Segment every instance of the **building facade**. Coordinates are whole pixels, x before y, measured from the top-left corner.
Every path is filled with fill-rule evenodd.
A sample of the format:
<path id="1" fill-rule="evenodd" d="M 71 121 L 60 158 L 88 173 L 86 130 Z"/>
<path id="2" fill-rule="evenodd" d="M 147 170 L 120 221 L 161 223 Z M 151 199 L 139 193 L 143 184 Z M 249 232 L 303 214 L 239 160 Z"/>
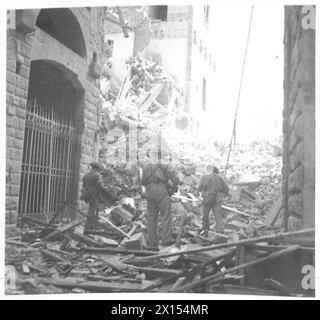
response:
<path id="1" fill-rule="evenodd" d="M 186 110 L 189 114 L 189 129 L 191 133 L 199 137 L 206 137 L 210 138 L 212 134 L 212 124 L 213 114 L 215 107 L 215 95 L 214 88 L 216 88 L 215 81 L 215 69 L 214 42 L 212 38 L 214 13 L 210 5 L 199 5 L 193 7 L 192 19 L 189 33 L 190 43 L 189 53 L 191 62 L 189 69 L 189 75 L 187 85 L 187 89 Z"/>
<path id="2" fill-rule="evenodd" d="M 168 73 L 174 76 L 181 87 L 184 88 L 187 74 L 187 65 L 189 57 L 188 54 L 188 30 L 192 13 L 191 6 L 148 6 L 146 9 L 147 14 L 151 20 L 152 36 L 151 40 L 145 51 L 146 58 L 153 59 L 161 64 Z"/>
<path id="3" fill-rule="evenodd" d="M 99 98 L 99 86 L 97 80 L 100 76 L 100 66 L 104 61 L 104 40 L 103 20 L 105 13 L 105 8 L 63 8 L 59 9 L 25 10 L 8 10 L 7 42 L 6 133 L 7 137 L 6 170 L 6 222 L 13 225 L 21 215 L 31 215 L 41 219 L 50 216 L 60 210 L 60 205 L 65 201 L 78 204 L 79 182 L 87 171 L 93 155 L 93 144 L 97 121 L 97 109 Z"/>

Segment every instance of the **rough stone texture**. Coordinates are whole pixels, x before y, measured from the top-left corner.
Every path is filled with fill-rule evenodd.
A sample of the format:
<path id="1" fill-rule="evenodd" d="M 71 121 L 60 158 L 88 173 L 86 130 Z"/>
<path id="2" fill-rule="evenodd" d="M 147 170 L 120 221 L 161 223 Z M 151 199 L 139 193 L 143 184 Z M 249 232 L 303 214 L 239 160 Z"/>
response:
<path id="1" fill-rule="evenodd" d="M 314 227 L 315 221 L 314 217 L 315 211 L 315 30 L 311 28 L 306 29 L 302 27 L 302 20 L 306 14 L 303 11 L 303 6 L 285 6 L 285 30 L 284 43 L 285 47 L 284 58 L 284 73 L 285 77 L 284 82 L 284 118 L 283 122 L 284 144 L 283 173 L 283 196 L 284 218 L 285 228 L 292 231 L 302 228 Z"/>
<path id="2" fill-rule="evenodd" d="M 289 195 L 299 193 L 303 190 L 303 182 L 304 184 L 303 177 L 303 167 L 300 165 L 295 171 L 289 174 L 288 185 L 288 191 Z"/>
<path id="3" fill-rule="evenodd" d="M 291 231 L 295 231 L 303 228 L 302 221 L 302 219 L 300 218 L 298 218 L 292 215 L 291 214 L 288 218 L 288 224 L 287 228 L 289 232 Z"/>
<path id="4" fill-rule="evenodd" d="M 290 215 L 299 216 L 297 217 L 302 217 L 302 212 L 303 208 L 302 205 L 303 201 L 301 191 L 300 193 L 290 196 L 288 202 L 288 210 Z"/>
<path id="5" fill-rule="evenodd" d="M 97 63 L 101 65 L 105 62 L 104 43 L 104 31 L 103 20 L 105 13 L 105 8 L 93 8 L 89 10 L 85 8 L 64 9 L 71 11 L 79 24 L 83 37 L 86 49 L 86 55 L 82 57 L 35 25 L 40 10 L 32 10 L 35 15 L 28 15 L 30 19 L 29 23 L 34 26 L 34 34 L 27 35 L 21 30 L 8 25 L 7 32 L 7 74 L 6 107 L 7 112 L 6 121 L 7 137 L 6 170 L 6 223 L 16 223 L 18 206 L 22 156 L 23 152 L 26 109 L 31 61 L 40 59 L 52 62 L 64 68 L 68 74 L 73 75 L 73 80 L 83 93 L 76 103 L 77 110 L 75 116 L 78 126 L 78 156 L 79 162 L 74 164 L 76 169 L 75 183 L 80 190 L 82 178 L 92 160 L 92 150 L 95 125 L 97 118 L 97 108 L 99 95 L 98 82 L 87 73 L 95 52 L 97 56 Z M 83 206 L 78 197 L 75 201 Z"/>
<path id="6" fill-rule="evenodd" d="M 301 141 L 296 147 L 291 155 L 289 160 L 289 164 L 290 172 L 292 172 L 296 170 L 299 166 L 303 166 L 303 155 L 304 157 L 303 150 L 303 144 Z"/>

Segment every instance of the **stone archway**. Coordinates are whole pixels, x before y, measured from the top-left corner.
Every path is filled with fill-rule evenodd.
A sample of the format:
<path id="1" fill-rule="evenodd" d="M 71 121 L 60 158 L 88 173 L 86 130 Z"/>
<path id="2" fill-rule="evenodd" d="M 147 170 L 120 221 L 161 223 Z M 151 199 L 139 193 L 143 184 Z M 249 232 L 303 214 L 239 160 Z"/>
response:
<path id="1" fill-rule="evenodd" d="M 41 29 L 61 43 L 86 60 L 87 54 L 85 40 L 82 31 L 81 27 L 76 17 L 70 9 L 64 8 L 57 8 L 55 9 L 42 9 L 39 13 L 35 25 Z"/>

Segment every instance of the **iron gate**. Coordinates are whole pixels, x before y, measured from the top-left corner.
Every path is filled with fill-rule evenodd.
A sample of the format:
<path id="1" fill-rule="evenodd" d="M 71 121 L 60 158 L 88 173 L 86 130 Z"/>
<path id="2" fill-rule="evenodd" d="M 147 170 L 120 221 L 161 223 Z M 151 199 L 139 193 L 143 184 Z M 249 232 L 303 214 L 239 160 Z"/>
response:
<path id="1" fill-rule="evenodd" d="M 20 188 L 19 203 L 19 214 L 35 215 L 39 218 L 48 217 L 57 212 L 64 201 L 72 201 L 74 197 L 74 180 L 76 137 L 76 131 L 71 116 L 67 113 L 63 114 L 55 108 L 46 108 L 39 105 L 35 102 L 28 102 L 26 113 L 25 129 Z"/>

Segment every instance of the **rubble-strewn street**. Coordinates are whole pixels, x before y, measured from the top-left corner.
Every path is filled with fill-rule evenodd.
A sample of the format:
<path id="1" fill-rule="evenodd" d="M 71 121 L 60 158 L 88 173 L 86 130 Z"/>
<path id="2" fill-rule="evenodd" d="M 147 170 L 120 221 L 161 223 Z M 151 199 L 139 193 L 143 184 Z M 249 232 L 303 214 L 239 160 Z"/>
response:
<path id="1" fill-rule="evenodd" d="M 9 10 L 7 14 L 7 153 L 6 176 L 5 293 L 9 295 L 115 292 L 217 293 L 301 297 L 313 296 L 315 292 L 311 280 L 306 284 L 304 267 L 315 265 L 314 199 L 315 195 L 314 100 L 312 73 L 314 60 L 314 33 L 308 33 L 310 28 L 301 29 L 302 12 L 298 6 L 285 9 L 284 41 L 270 45 L 274 32 L 269 34 L 260 64 L 252 58 L 250 43 L 261 30 L 261 12 L 252 20 L 254 6 L 250 6 L 249 30 L 246 21 L 242 20 L 229 44 L 244 42 L 244 51 L 223 52 L 225 41 L 216 16 L 219 11 L 210 6 L 152 6 Z M 279 91 L 275 79 L 283 70 L 283 62 L 279 63 L 279 51 L 284 57 L 284 80 Z M 283 20 L 283 12 L 277 11 L 274 18 L 277 23 Z M 260 92 L 256 83 L 269 87 Z M 259 70 L 259 76 L 252 74 L 253 70 Z M 251 27 L 255 33 L 250 41 Z M 272 80 L 266 85 L 268 74 Z"/>
<path id="2" fill-rule="evenodd" d="M 269 247 L 262 246 L 266 252 L 273 252 L 278 248 L 273 245 L 279 243 L 277 236 L 281 230 L 281 202 L 279 202 L 281 178 L 281 159 L 272 146 L 266 143 L 262 144 L 256 143 L 246 150 L 242 149 L 234 151 L 237 162 L 233 162 L 228 169 L 228 182 L 232 187 L 231 195 L 224 200 L 223 208 L 225 229 L 223 235 L 210 230 L 208 239 L 201 236 L 201 204 L 197 196 L 196 186 L 203 169 L 202 162 L 191 164 L 180 163 L 176 165 L 181 183 L 178 193 L 173 196 L 172 210 L 175 244 L 168 247 L 161 247 L 158 253 L 146 249 L 146 218 L 147 212 L 146 201 L 141 195 L 136 168 L 110 164 L 102 173 L 106 190 L 110 192 L 105 195 L 105 209 L 101 210 L 95 222 L 95 228 L 84 234 L 84 222 L 87 214 L 67 205 L 58 214 L 67 219 L 77 212 L 78 219 L 61 223 L 40 222 L 28 217 L 22 218 L 23 226 L 20 233 L 10 235 L 6 241 L 6 266 L 14 266 L 18 274 L 17 289 L 7 293 L 22 293 L 113 292 L 141 292 L 146 291 L 175 292 L 181 286 L 196 282 L 208 276 L 216 275 L 239 265 L 239 252 L 232 243 L 241 243 L 245 240 L 254 239 L 253 243 L 262 244 L 267 242 L 259 237 L 270 236 Z M 228 271 L 223 278 L 210 287 L 198 286 L 193 290 L 203 292 L 235 292 L 250 293 L 253 289 L 240 285 L 242 276 Z M 290 290 L 284 291 L 271 285 L 270 289 L 255 289 L 259 294 L 288 294 Z M 225 149 L 221 148 L 215 156 L 215 161 L 223 161 L 226 157 Z M 156 255 L 171 254 L 177 255 L 158 259 Z M 205 249 L 218 244 L 218 249 Z M 242 156 L 251 159 L 243 162 Z M 144 261 L 143 257 L 155 257 Z M 214 225 L 214 217 L 210 224 Z M 199 249 L 204 251 L 191 252 Z"/>

